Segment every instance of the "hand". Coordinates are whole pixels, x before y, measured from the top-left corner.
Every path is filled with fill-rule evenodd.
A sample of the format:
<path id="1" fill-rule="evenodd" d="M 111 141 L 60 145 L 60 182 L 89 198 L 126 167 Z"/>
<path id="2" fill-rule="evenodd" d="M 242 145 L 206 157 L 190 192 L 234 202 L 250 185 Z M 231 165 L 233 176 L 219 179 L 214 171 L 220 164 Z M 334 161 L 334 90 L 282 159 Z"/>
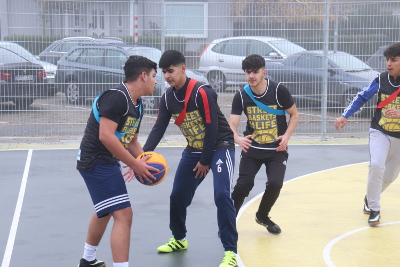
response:
<path id="1" fill-rule="evenodd" d="M 136 175 L 139 180 L 143 183 L 143 179 L 150 183 L 154 182 L 151 180 L 156 180 L 156 178 L 149 172 L 152 171 L 156 172 L 159 171 L 159 170 L 146 164 L 146 161 L 153 155 L 148 155 L 140 159 L 136 159 L 135 161 L 135 165 L 133 166 L 129 166 Z M 131 173 L 127 173 L 128 177 L 130 177 L 131 177 Z M 134 178 L 129 179 L 131 180 Z"/>
<path id="2" fill-rule="evenodd" d="M 252 136 L 253 135 L 248 135 L 244 137 L 241 137 L 237 138 L 236 142 L 243 151 L 243 152 L 247 152 L 247 151 L 251 146 L 252 140 L 250 139 Z"/>
<path id="3" fill-rule="evenodd" d="M 391 108 L 392 109 L 389 109 L 385 111 L 385 115 L 390 118 L 400 118 L 400 110 L 395 109 Z"/>
<path id="4" fill-rule="evenodd" d="M 276 150 L 277 151 L 285 151 L 287 149 L 289 138 L 287 138 L 284 134 L 283 136 L 279 136 L 275 139 L 277 140 L 281 140 L 280 144 L 279 145 Z"/>
<path id="5" fill-rule="evenodd" d="M 124 180 L 125 182 L 129 182 L 135 179 L 136 178 L 134 172 L 130 167 L 124 174 L 123 172 Z M 125 168 L 129 167 L 126 165 L 121 166 L 124 168 Z"/>
<path id="6" fill-rule="evenodd" d="M 202 165 L 199 161 L 196 165 L 196 167 L 192 170 L 195 171 L 196 171 L 195 179 L 200 178 L 206 177 L 207 173 L 208 175 L 209 169 L 209 165 Z"/>
<path id="7" fill-rule="evenodd" d="M 335 122 L 335 127 L 337 130 L 341 130 L 347 123 L 347 119 L 344 117 L 339 117 Z"/>

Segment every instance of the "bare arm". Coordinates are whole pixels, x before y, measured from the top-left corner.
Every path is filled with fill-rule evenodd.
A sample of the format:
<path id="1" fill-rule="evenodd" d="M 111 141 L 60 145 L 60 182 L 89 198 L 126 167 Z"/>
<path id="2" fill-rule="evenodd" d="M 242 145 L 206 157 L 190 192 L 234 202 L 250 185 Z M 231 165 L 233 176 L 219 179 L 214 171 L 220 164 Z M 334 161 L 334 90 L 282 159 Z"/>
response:
<path id="1" fill-rule="evenodd" d="M 229 124 L 234 134 L 234 140 L 244 152 L 248 152 L 247 151 L 251 146 L 251 142 L 253 142 L 249 139 L 253 136 L 249 135 L 245 137 L 243 137 L 239 136 L 237 132 L 238 126 L 240 122 L 241 115 L 235 115 L 231 114 L 229 120 Z"/>
<path id="2" fill-rule="evenodd" d="M 135 172 L 138 176 L 143 178 L 151 182 L 151 179 L 155 180 L 155 178 L 149 171 L 156 171 L 158 170 L 147 165 L 145 161 L 146 161 L 148 157 L 142 158 L 144 159 L 136 160 L 132 154 L 126 150 L 115 135 L 115 131 L 117 127 L 117 123 L 107 118 L 108 117 L 101 116 L 100 120 L 99 137 L 100 140 L 109 151 L 117 158 L 123 162 Z"/>
<path id="3" fill-rule="evenodd" d="M 281 140 L 280 144 L 277 148 L 276 150 L 279 151 L 283 151 L 287 148 L 289 140 L 291 137 L 297 126 L 300 117 L 299 113 L 295 104 L 290 108 L 285 111 L 290 115 L 288 126 L 288 127 L 284 135 L 278 137 L 277 140 Z"/>

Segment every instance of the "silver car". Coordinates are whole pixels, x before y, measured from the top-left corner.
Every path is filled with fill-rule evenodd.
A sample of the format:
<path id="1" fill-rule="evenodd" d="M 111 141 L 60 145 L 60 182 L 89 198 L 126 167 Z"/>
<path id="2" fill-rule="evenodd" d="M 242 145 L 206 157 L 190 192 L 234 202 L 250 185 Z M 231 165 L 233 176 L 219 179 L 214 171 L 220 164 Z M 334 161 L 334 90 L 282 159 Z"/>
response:
<path id="1" fill-rule="evenodd" d="M 1 42 L 0 43 L 0 47 L 2 47 L 11 51 L 19 55 L 29 61 L 33 63 L 42 65 L 46 72 L 47 79 L 49 83 L 54 83 L 56 68 L 57 70 L 57 66 L 48 62 L 39 60 L 30 52 L 19 44 L 12 42 L 3 41 Z"/>
<path id="2" fill-rule="evenodd" d="M 267 60 L 273 60 L 277 61 L 282 60 L 291 54 L 298 52 L 305 51 L 306 49 L 294 43 L 282 38 L 272 37 L 242 36 L 235 37 L 216 39 L 204 49 L 200 56 L 199 72 L 206 76 L 210 84 L 218 92 L 225 91 L 226 87 L 231 86 L 244 86 L 246 82 L 242 67 L 242 62 L 245 57 L 251 54 L 258 54 L 262 56 Z"/>

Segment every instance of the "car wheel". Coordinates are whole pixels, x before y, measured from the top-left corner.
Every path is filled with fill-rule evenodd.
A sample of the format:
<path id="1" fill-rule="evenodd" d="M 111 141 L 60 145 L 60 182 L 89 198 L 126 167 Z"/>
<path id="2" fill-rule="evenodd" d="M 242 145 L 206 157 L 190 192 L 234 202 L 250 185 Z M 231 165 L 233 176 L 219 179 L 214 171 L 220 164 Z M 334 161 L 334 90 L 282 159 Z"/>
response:
<path id="1" fill-rule="evenodd" d="M 82 95 L 79 84 L 79 83 L 72 79 L 67 81 L 67 86 L 65 89 L 65 95 L 67 99 L 67 102 L 71 104 L 80 104 L 84 102 L 84 98 Z"/>
<path id="2" fill-rule="evenodd" d="M 208 74 L 208 78 L 207 76 L 210 85 L 217 93 L 222 92 L 224 92 L 226 88 L 226 81 L 225 77 L 223 73 L 219 71 L 212 71 Z"/>
<path id="3" fill-rule="evenodd" d="M 15 105 L 15 109 L 18 110 L 24 110 L 28 109 L 30 105 L 34 102 L 34 99 L 32 98 L 18 98 L 13 101 Z"/>

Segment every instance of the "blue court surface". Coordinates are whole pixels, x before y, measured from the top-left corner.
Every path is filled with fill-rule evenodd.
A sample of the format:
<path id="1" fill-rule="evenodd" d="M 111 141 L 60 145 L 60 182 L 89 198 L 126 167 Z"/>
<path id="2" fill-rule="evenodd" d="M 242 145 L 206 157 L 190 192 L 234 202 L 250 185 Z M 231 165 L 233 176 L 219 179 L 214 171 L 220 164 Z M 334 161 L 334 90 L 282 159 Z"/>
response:
<path id="1" fill-rule="evenodd" d="M 75 168 L 77 149 L 53 149 L 11 150 L 0 151 L 1 184 L 0 189 L 1 216 L 0 225 L 0 250 L 3 254 L 1 267 L 39 266 L 44 267 L 66 267 L 77 266 L 82 255 L 88 223 L 94 209 L 82 178 Z M 167 254 L 157 253 L 156 248 L 167 241 L 171 236 L 169 228 L 169 197 L 175 172 L 183 147 L 159 147 L 155 150 L 164 155 L 169 163 L 169 172 L 167 178 L 158 186 L 145 186 L 136 181 L 131 181 L 127 185 L 134 212 L 130 253 L 130 266 L 141 267 L 210 267 L 219 266 L 223 256 L 223 248 L 217 234 L 216 210 L 213 199 L 212 172 L 200 186 L 188 211 L 187 223 L 189 247 L 187 251 L 180 251 Z M 369 161 L 368 145 L 290 145 L 286 180 L 336 167 Z M 107 266 L 112 267 L 112 259 L 109 244 L 110 226 L 106 232 L 98 251 L 98 258 L 107 262 Z M 263 191 L 266 180 L 263 167 L 256 178 L 255 187 L 246 201 L 251 200 Z M 240 157 L 240 148 L 236 147 L 235 181 Z M 244 262 L 238 266 L 257 267 L 271 266 L 267 262 L 249 266 Z M 258 225 L 261 234 L 267 231 Z M 245 232 L 239 231 L 239 240 Z M 277 224 L 285 223 L 276 219 Z M 358 204 L 362 205 L 362 198 Z M 243 248 L 239 247 L 239 254 Z M 290 256 L 290 251 L 285 252 Z"/>

